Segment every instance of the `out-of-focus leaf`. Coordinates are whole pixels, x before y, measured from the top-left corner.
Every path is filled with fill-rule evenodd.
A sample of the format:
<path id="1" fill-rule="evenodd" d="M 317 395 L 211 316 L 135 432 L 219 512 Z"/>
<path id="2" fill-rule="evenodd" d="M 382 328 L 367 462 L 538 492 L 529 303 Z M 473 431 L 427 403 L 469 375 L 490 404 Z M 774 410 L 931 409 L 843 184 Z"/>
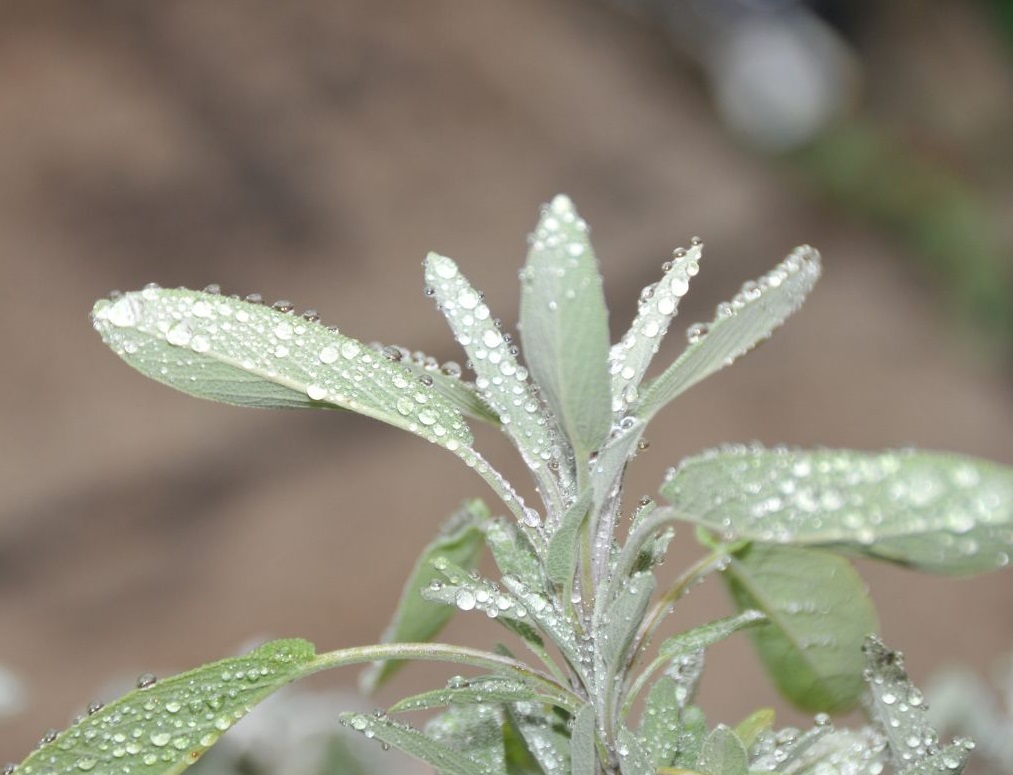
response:
<path id="1" fill-rule="evenodd" d="M 522 290 L 520 316 L 523 349 L 531 373 L 578 454 L 584 458 L 605 440 L 612 422 L 610 380 L 607 369 L 609 338 L 607 315 L 601 278 L 588 237 L 586 223 L 580 218 L 568 197 L 559 195 L 544 210 L 534 233 L 526 265 L 522 272 Z"/>
<path id="2" fill-rule="evenodd" d="M 794 547 L 754 544 L 732 557 L 724 576 L 737 606 L 742 610 L 755 609 L 766 615 L 768 623 L 751 631 L 761 658 L 781 692 L 799 708 L 810 711 L 843 712 L 854 706 L 864 689 L 861 647 L 865 637 L 877 630 L 877 620 L 864 583 L 846 559 L 824 551 Z"/>
<path id="3" fill-rule="evenodd" d="M 1013 552 L 1013 469 L 984 461 L 955 455 L 916 451 L 865 453 L 843 450 L 800 450 L 734 446 L 713 450 L 689 459 L 670 471 L 660 492 L 689 519 L 732 538 L 742 538 L 760 542 L 818 546 L 862 554 L 931 571 L 947 573 L 976 573 L 1005 566 Z"/>
<path id="4" fill-rule="evenodd" d="M 502 731 L 502 710 L 494 705 L 473 705 L 468 707 L 451 707 L 446 711 L 428 722 L 425 728 L 426 734 L 436 741 L 462 753 L 480 765 L 482 771 L 489 775 L 506 774 L 504 743 Z"/>
<path id="5" fill-rule="evenodd" d="M 625 727 L 621 725 L 617 733 L 617 750 L 621 764 L 623 775 L 654 775 L 655 769 L 651 764 L 650 755 L 637 737 Z"/>
<path id="6" fill-rule="evenodd" d="M 707 738 L 699 757 L 697 764 L 697 771 L 711 775 L 747 775 L 748 771 L 747 753 L 742 743 L 733 730 L 720 723 Z"/>
<path id="7" fill-rule="evenodd" d="M 424 642 L 432 640 L 452 616 L 455 609 L 424 599 L 419 592 L 442 575 L 431 566 L 434 558 L 443 557 L 462 567 L 473 568 L 478 564 L 483 542 L 483 528 L 489 517 L 488 509 L 480 500 L 474 500 L 466 503 L 445 523 L 438 536 L 424 549 L 406 583 L 393 618 L 382 636 L 381 642 Z M 386 661 L 377 663 L 364 671 L 360 680 L 361 688 L 368 693 L 373 691 L 387 681 L 404 663 L 400 661 Z"/>
<path id="8" fill-rule="evenodd" d="M 546 711 L 546 706 L 536 703 L 516 703 L 506 709 L 507 723 L 516 730 L 524 741 L 529 751 L 546 775 L 570 775 L 570 734 L 565 721 Z"/>

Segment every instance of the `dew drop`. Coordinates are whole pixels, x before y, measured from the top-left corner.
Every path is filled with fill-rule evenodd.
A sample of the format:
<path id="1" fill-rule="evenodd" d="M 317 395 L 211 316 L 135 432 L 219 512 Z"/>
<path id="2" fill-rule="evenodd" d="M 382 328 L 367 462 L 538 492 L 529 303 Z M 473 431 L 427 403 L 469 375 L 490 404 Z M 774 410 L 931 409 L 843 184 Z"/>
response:
<path id="1" fill-rule="evenodd" d="M 177 346 L 185 346 L 190 343 L 193 335 L 191 330 L 188 324 L 184 322 L 179 322 L 172 326 L 166 334 L 166 340 L 169 344 Z"/>
<path id="2" fill-rule="evenodd" d="M 149 739 L 153 746 L 160 747 L 164 747 L 169 744 L 171 737 L 170 733 L 162 731 L 158 732 L 151 732 Z"/>
<path id="3" fill-rule="evenodd" d="M 333 364 L 337 359 L 339 354 L 337 348 L 330 346 L 326 346 L 320 351 L 319 356 L 320 361 L 326 364 Z"/>
<path id="4" fill-rule="evenodd" d="M 687 330 L 686 334 L 688 343 L 692 345 L 696 344 L 704 339 L 709 332 L 709 326 L 704 323 L 697 323 L 690 326 Z"/>
<path id="5" fill-rule="evenodd" d="M 455 603 L 459 609 L 464 611 L 471 610 L 475 607 L 476 603 L 475 595 L 470 590 L 462 588 L 458 590 L 455 596 Z"/>
<path id="6" fill-rule="evenodd" d="M 314 384 L 310 384 L 306 389 L 307 396 L 312 400 L 317 401 L 323 400 L 327 394 L 327 389 L 320 385 Z"/>
<path id="7" fill-rule="evenodd" d="M 156 684 L 157 678 L 154 674 L 146 673 L 139 676 L 136 682 L 136 687 L 139 689 L 146 689 Z"/>

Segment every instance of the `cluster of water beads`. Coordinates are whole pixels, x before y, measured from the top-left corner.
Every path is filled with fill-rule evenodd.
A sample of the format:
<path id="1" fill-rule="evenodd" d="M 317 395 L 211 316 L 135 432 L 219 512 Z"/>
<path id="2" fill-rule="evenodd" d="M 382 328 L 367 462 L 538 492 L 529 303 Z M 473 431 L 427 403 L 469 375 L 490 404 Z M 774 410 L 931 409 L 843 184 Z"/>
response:
<path id="1" fill-rule="evenodd" d="M 122 773 L 126 775 L 139 767 L 195 760 L 225 732 L 249 711 L 251 703 L 281 682 L 286 682 L 294 664 L 312 656 L 312 646 L 301 641 L 269 644 L 244 657 L 237 658 L 169 680 L 156 687 L 155 677 L 146 673 L 137 680 L 138 691 L 107 706 L 96 702 L 63 733 L 51 728 L 40 740 L 36 752 L 21 765 L 8 764 L 3 770 L 4 775 L 43 775 L 71 770 L 83 772 Z"/>
<path id="2" fill-rule="evenodd" d="M 699 262 L 702 256 L 703 241 L 694 236 L 689 250 L 680 247 L 673 252 L 673 258 L 662 266 L 664 274 L 661 280 L 644 288 L 639 297 L 638 312 L 628 332 L 610 349 L 608 367 L 612 382 L 612 410 L 617 414 L 623 414 L 639 397 L 637 387 L 652 357 L 656 353 L 682 298 L 688 291 L 691 279 L 699 272 Z"/>
<path id="3" fill-rule="evenodd" d="M 996 467 L 976 465 L 956 457 L 904 450 L 876 455 L 833 450 L 804 451 L 783 447 L 766 449 L 758 445 L 725 445 L 689 459 L 667 472 L 662 490 L 667 498 L 709 522 L 712 514 L 728 539 L 742 536 L 766 541 L 853 540 L 866 545 L 879 544 L 890 539 L 935 532 L 940 563 L 951 557 L 969 557 L 988 550 L 997 566 L 1006 565 L 1013 534 L 1001 505 L 1013 501 L 1013 480 Z"/>

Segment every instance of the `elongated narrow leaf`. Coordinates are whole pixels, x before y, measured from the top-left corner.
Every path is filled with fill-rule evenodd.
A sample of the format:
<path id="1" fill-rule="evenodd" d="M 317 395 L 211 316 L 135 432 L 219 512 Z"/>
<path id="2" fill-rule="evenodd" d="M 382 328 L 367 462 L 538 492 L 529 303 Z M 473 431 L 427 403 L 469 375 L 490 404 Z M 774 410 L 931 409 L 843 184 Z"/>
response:
<path id="1" fill-rule="evenodd" d="M 502 333 L 479 292 L 474 289 L 451 259 L 431 252 L 425 261 L 425 275 L 427 286 L 432 289 L 440 309 L 447 319 L 458 341 L 466 351 L 477 377 L 475 384 L 482 398 L 498 415 L 504 431 L 512 439 L 547 496 L 558 491 L 557 477 L 547 465 L 552 460 L 556 461 L 556 472 L 563 474 L 570 472 L 568 465 L 559 465 L 561 452 L 552 435 L 556 425 L 555 419 L 544 407 L 529 382 L 527 369 L 517 363 L 509 337 Z"/>
<path id="2" fill-rule="evenodd" d="M 604 619 L 604 632 L 599 642 L 599 649 L 596 655 L 596 668 L 600 686 L 605 686 L 608 678 L 617 674 L 625 656 L 643 619 L 656 583 L 652 573 L 640 573 L 632 576 L 620 586 L 615 598 L 609 606 Z"/>
<path id="3" fill-rule="evenodd" d="M 453 450 L 470 447 L 473 439 L 459 409 L 433 388 L 431 380 L 421 379 L 368 346 L 329 329 L 318 323 L 264 306 L 204 292 L 151 288 L 95 303 L 91 319 L 106 343 L 131 366 L 152 378 L 191 395 L 232 404 L 265 408 L 343 408 L 384 421 Z"/>
<path id="4" fill-rule="evenodd" d="M 762 735 L 768 734 L 773 726 L 776 716 L 775 711 L 770 708 L 762 708 L 753 712 L 745 719 L 734 727 L 734 732 L 744 746 L 748 749 L 752 747 Z"/>
<path id="5" fill-rule="evenodd" d="M 428 722 L 424 731 L 432 739 L 462 753 L 478 764 L 487 775 L 506 774 L 506 766 L 502 725 L 502 709 L 493 705 L 473 705 L 468 707 L 453 707 Z"/>
<path id="6" fill-rule="evenodd" d="M 570 732 L 567 728 L 565 720 L 546 711 L 545 706 L 535 703 L 518 703 L 506 709 L 507 724 L 518 733 L 525 743 L 529 752 L 539 765 L 546 775 L 570 775 Z"/>
<path id="7" fill-rule="evenodd" d="M 698 523 L 729 536 L 762 542 L 818 546 L 854 552 L 931 571 L 950 573 L 976 573 L 1004 566 L 1013 552 L 1013 470 L 985 461 L 955 455 L 915 451 L 865 453 L 842 450 L 796 450 L 737 446 L 717 449 L 689 459 L 670 471 L 660 492 Z"/>
<path id="8" fill-rule="evenodd" d="M 530 588 L 537 588 L 543 585 L 542 565 L 534 548 L 524 533 L 520 531 L 516 524 L 502 519 L 495 519 L 486 524 L 486 542 L 502 575 L 514 575 Z"/>
<path id="9" fill-rule="evenodd" d="M 588 702 L 575 714 L 570 742 L 571 754 L 571 775 L 595 775 L 598 771 L 597 763 L 595 717 L 593 705 Z"/>
<path id="10" fill-rule="evenodd" d="M 314 646 L 303 640 L 284 640 L 267 643 L 244 656 L 224 660 L 154 683 L 142 680 L 144 686 L 87 716 L 64 732 L 49 738 L 15 769 L 18 775 L 44 775 L 128 772 L 146 775 L 168 775 L 181 772 L 195 762 L 226 731 L 258 703 L 283 686 L 300 677 L 314 658 Z"/>
<path id="11" fill-rule="evenodd" d="M 699 757 L 697 768 L 701 773 L 706 773 L 710 775 L 748 775 L 748 762 L 746 749 L 733 730 L 722 724 L 716 727 L 707 738 Z"/>
<path id="12" fill-rule="evenodd" d="M 565 615 L 552 600 L 537 590 L 532 590 L 516 579 L 506 575 L 502 580 L 504 585 L 518 603 L 511 611 L 512 615 L 519 616 L 523 611 L 522 619 L 528 617 L 536 624 L 539 630 L 549 637 L 578 673 L 582 672 L 581 665 L 585 663 L 588 647 L 586 643 L 580 639 Z"/>
<path id="13" fill-rule="evenodd" d="M 676 751 L 681 747 L 681 705 L 677 696 L 677 686 L 674 680 L 663 675 L 651 688 L 646 700 L 638 731 L 638 736 L 654 768 L 672 765 Z"/>
<path id="14" fill-rule="evenodd" d="M 509 775 L 547 775 L 529 749 L 527 744 L 520 731 L 514 723 L 512 715 L 508 707 L 504 713 L 503 736 L 506 768 Z"/>
<path id="15" fill-rule="evenodd" d="M 673 767 L 677 769 L 691 769 L 697 762 L 702 751 L 708 735 L 708 731 L 705 714 L 697 705 L 690 705 L 683 710 L 682 717 L 682 733 L 680 737 L 680 746 L 676 753 Z"/>
<path id="16" fill-rule="evenodd" d="M 638 387 L 651 360 L 656 353 L 683 296 L 687 293 L 691 278 L 697 274 L 703 246 L 697 242 L 688 250 L 678 249 L 660 281 L 647 287 L 641 292 L 637 314 L 628 331 L 619 342 L 612 347 L 609 354 L 609 372 L 611 376 L 612 408 L 618 417 L 625 415 L 638 398 Z"/>
<path id="17" fill-rule="evenodd" d="M 607 436 L 611 423 L 610 380 L 607 369 L 609 331 L 601 278 L 588 237 L 586 224 L 577 214 L 570 199 L 560 194 L 545 208 L 534 233 L 526 265 L 523 271 L 520 316 L 523 348 L 530 371 L 575 449 L 584 457 L 596 448 Z"/>
<path id="18" fill-rule="evenodd" d="M 719 305 L 717 315 L 711 323 L 691 326 L 687 333 L 689 345 L 673 364 L 643 390 L 637 415 L 646 419 L 687 389 L 740 357 L 764 340 L 800 307 L 820 275 L 820 260 L 818 252 L 806 245 L 795 249 L 787 258 L 758 280 L 744 284 L 739 293 L 729 302 Z"/>
<path id="19" fill-rule="evenodd" d="M 382 636 L 382 642 L 425 642 L 433 639 L 453 615 L 454 609 L 423 598 L 420 591 L 442 575 L 431 565 L 435 558 L 444 558 L 462 567 L 470 569 L 477 565 L 483 542 L 483 526 L 490 516 L 487 507 L 478 499 L 464 504 L 443 526 L 438 537 L 424 549 L 406 583 L 393 618 Z M 378 662 L 362 673 L 361 688 L 370 693 L 387 681 L 404 663 L 400 661 Z"/>
<path id="20" fill-rule="evenodd" d="M 546 564 L 546 574 L 551 582 L 568 587 L 571 586 L 576 568 L 579 548 L 579 530 L 587 516 L 591 501 L 591 491 L 586 489 L 567 511 L 563 518 L 559 527 L 549 541 Z"/>
<path id="21" fill-rule="evenodd" d="M 441 773 L 448 775 L 498 775 L 487 771 L 482 763 L 473 759 L 468 755 L 433 739 L 421 731 L 410 726 L 393 720 L 388 717 L 356 713 L 342 714 L 342 722 L 352 729 L 361 732 L 367 737 L 397 748 L 405 753 L 433 766 Z"/>
<path id="22" fill-rule="evenodd" d="M 665 660 L 670 660 L 693 653 L 722 641 L 741 629 L 754 627 L 767 622 L 767 617 L 762 611 L 747 609 L 736 615 L 716 620 L 685 631 L 665 640 L 659 648 L 659 657 Z"/>
<path id="23" fill-rule="evenodd" d="M 551 703 L 554 698 L 540 696 L 537 691 L 528 684 L 515 678 L 502 676 L 496 674 L 466 679 L 459 677 L 451 679 L 446 688 L 426 692 L 401 699 L 388 709 L 390 713 L 429 709 L 454 705 L 470 705 L 481 704 L 492 705 L 535 700 Z"/>
<path id="24" fill-rule="evenodd" d="M 864 688 L 861 649 L 865 637 L 877 629 L 876 615 L 864 583 L 846 559 L 824 551 L 794 547 L 754 544 L 733 557 L 724 575 L 738 608 L 759 610 L 767 616 L 768 623 L 751 631 L 761 658 L 781 692 L 798 707 L 811 711 L 844 712 L 856 704 Z"/>
<path id="25" fill-rule="evenodd" d="M 904 668 L 902 654 L 889 650 L 878 637 L 869 637 L 863 647 L 867 661 L 871 699 L 868 704 L 870 715 L 887 739 L 896 771 L 905 775 L 935 775 L 939 773 L 959 773 L 963 769 L 972 746 L 961 738 L 940 749 L 937 732 L 930 724 L 922 692 L 911 683 Z"/>

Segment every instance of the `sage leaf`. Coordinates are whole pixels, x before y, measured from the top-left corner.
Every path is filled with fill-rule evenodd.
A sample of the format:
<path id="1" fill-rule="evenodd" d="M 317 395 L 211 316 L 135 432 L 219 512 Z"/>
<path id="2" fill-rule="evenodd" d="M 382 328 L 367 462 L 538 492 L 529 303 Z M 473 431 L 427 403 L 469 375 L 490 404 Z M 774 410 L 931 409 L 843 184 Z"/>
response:
<path id="1" fill-rule="evenodd" d="M 754 544 L 733 556 L 723 576 L 739 609 L 755 609 L 766 615 L 768 623 L 752 630 L 753 639 L 762 661 L 782 694 L 802 710 L 833 713 L 847 711 L 857 703 L 864 689 L 862 645 L 866 636 L 878 630 L 876 616 L 864 583 L 845 558 L 821 550 L 784 546 Z"/>
<path id="2" fill-rule="evenodd" d="M 530 541 L 524 533 L 520 531 L 516 524 L 497 517 L 488 522 L 485 529 L 486 541 L 494 560 L 502 575 L 513 575 L 529 587 L 537 588 L 543 584 L 542 566 L 538 556 Z"/>
<path id="3" fill-rule="evenodd" d="M 860 554 L 933 572 L 963 574 L 987 571 L 1007 565 L 1013 549 L 1013 469 L 964 456 L 907 450 L 873 453 L 838 450 L 765 449 L 755 446 L 728 446 L 692 457 L 670 471 L 660 492 L 689 519 L 732 538 L 742 538 L 760 542 L 816 546 Z"/>
<path id="4" fill-rule="evenodd" d="M 632 643 L 638 628 L 642 622 L 656 584 L 654 577 L 650 572 L 635 574 L 620 584 L 615 597 L 608 607 L 601 625 L 603 629 L 602 634 L 598 640 L 598 649 L 596 653 L 596 669 L 599 686 L 607 687 L 610 682 L 610 677 L 619 673 L 619 669 Z"/>
<path id="5" fill-rule="evenodd" d="M 904 775 L 938 775 L 961 772 L 974 745 L 965 739 L 958 739 L 940 749 L 937 732 L 930 724 L 922 692 L 909 681 L 900 652 L 892 651 L 877 637 L 869 637 L 863 646 L 869 674 L 870 699 L 868 705 L 870 715 L 887 740 L 896 771 Z"/>
<path id="6" fill-rule="evenodd" d="M 609 344 L 608 322 L 601 278 L 588 236 L 586 223 L 579 216 L 569 198 L 561 195 L 544 208 L 532 240 L 526 264 L 521 274 L 522 290 L 520 311 L 521 337 L 528 368 L 579 457 L 578 466 L 605 440 L 611 426 L 611 394 L 607 363 Z"/>
<path id="7" fill-rule="evenodd" d="M 453 705 L 474 705 L 479 704 L 494 705 L 522 701 L 538 700 L 549 703 L 556 703 L 556 698 L 541 696 L 528 684 L 515 678 L 493 674 L 466 679 L 458 677 L 450 679 L 446 688 L 429 691 L 400 699 L 387 710 L 391 713 L 429 709 Z"/>
<path id="8" fill-rule="evenodd" d="M 498 415 L 503 430 L 512 440 L 547 497 L 552 494 L 559 501 L 559 483 L 547 464 L 554 459 L 559 463 L 560 451 L 552 436 L 556 425 L 554 417 L 543 407 L 528 378 L 528 370 L 517 362 L 509 337 L 502 333 L 479 292 L 474 289 L 451 259 L 431 252 L 425 261 L 425 278 L 458 341 L 467 353 L 476 375 L 476 386 L 482 398 Z M 556 465 L 557 473 L 569 473 L 568 465 Z"/>
<path id="9" fill-rule="evenodd" d="M 637 416 L 648 420 L 662 407 L 689 388 L 745 354 L 766 338 L 801 306 L 821 273 L 819 252 L 808 246 L 796 248 L 786 259 L 756 281 L 747 282 L 731 301 L 719 304 L 716 316 L 710 324 L 695 324 L 686 331 L 689 344 L 676 361 L 642 390 L 640 403 L 636 411 Z"/>
<path id="10" fill-rule="evenodd" d="M 483 527 L 489 517 L 488 509 L 480 500 L 473 500 L 466 503 L 445 522 L 438 535 L 423 551 L 405 585 L 393 617 L 381 638 L 382 643 L 403 642 L 429 642 L 436 636 L 453 615 L 455 609 L 424 599 L 420 591 L 442 575 L 431 565 L 434 559 L 443 558 L 465 568 L 474 568 L 480 558 L 484 535 Z M 364 692 L 371 693 L 381 686 L 403 666 L 403 661 L 383 661 L 375 664 L 362 673 L 360 685 Z"/>
<path id="11" fill-rule="evenodd" d="M 598 772 L 596 746 L 595 714 L 592 704 L 586 703 L 575 715 L 571 732 L 570 745 L 571 775 L 594 775 Z"/>
<path id="12" fill-rule="evenodd" d="M 507 723 L 516 730 L 524 741 L 530 754 L 538 763 L 546 775 L 570 775 L 570 733 L 564 719 L 546 712 L 545 706 L 537 703 L 516 703 L 506 709 Z"/>
<path id="13" fill-rule="evenodd" d="M 746 749 L 733 730 L 725 725 L 719 724 L 709 735 L 700 753 L 697 765 L 698 771 L 712 775 L 748 775 L 748 762 Z"/>
<path id="14" fill-rule="evenodd" d="M 481 766 L 481 771 L 489 775 L 506 774 L 506 766 L 502 725 L 502 710 L 496 706 L 475 705 L 468 707 L 452 707 L 426 724 L 425 733 L 432 739 L 462 753 Z"/>
<path id="15" fill-rule="evenodd" d="M 654 775 L 655 770 L 651 763 L 649 753 L 634 734 L 624 726 L 620 725 L 617 734 L 617 751 L 621 764 L 621 770 L 624 775 Z"/>
<path id="16" fill-rule="evenodd" d="M 342 722 L 352 729 L 362 733 L 367 737 L 394 747 L 411 756 L 431 765 L 441 773 L 448 775 L 491 775 L 481 763 L 473 759 L 468 755 L 432 738 L 421 731 L 401 722 L 395 721 L 384 715 L 379 716 L 359 713 L 346 713 L 341 716 Z"/>
<path id="17" fill-rule="evenodd" d="M 564 587 L 564 599 L 568 599 L 576 568 L 579 551 L 580 529 L 588 515 L 588 510 L 591 504 L 591 491 L 587 488 L 567 510 L 562 519 L 559 527 L 549 540 L 546 562 L 546 574 L 551 582 Z"/>
<path id="18" fill-rule="evenodd" d="M 223 660 L 153 683 L 148 683 L 87 716 L 63 732 L 44 739 L 43 743 L 15 769 L 19 775 L 79 775 L 83 772 L 107 773 L 128 771 L 148 775 L 169 775 L 181 772 L 198 760 L 217 739 L 264 698 L 306 673 L 315 656 L 312 644 L 302 640 L 279 640 L 264 645 L 243 656 Z"/>
<path id="19" fill-rule="evenodd" d="M 473 439 L 459 408 L 442 396 L 430 383 L 371 348 L 315 322 L 265 306 L 211 293 L 151 287 L 94 304 L 92 322 L 106 343 L 130 365 L 147 376 L 189 394 L 226 403 L 263 408 L 341 408 L 369 416 L 418 435 L 452 451 L 470 449 Z"/>
<path id="20" fill-rule="evenodd" d="M 678 698 L 677 686 L 674 680 L 667 676 L 662 676 L 651 688 L 647 696 L 638 731 L 638 737 L 646 752 L 654 768 L 672 765 L 676 753 L 682 745 L 682 727 L 681 714 L 682 706 Z"/>
<path id="21" fill-rule="evenodd" d="M 644 288 L 640 295 L 637 314 L 626 334 L 609 350 L 608 369 L 611 376 L 612 408 L 617 417 L 621 419 L 638 400 L 638 388 L 651 360 L 656 353 L 672 319 L 676 314 L 680 300 L 687 293 L 691 278 L 697 274 L 703 246 L 696 240 L 691 248 L 676 250 L 668 268 L 660 281 Z"/>

